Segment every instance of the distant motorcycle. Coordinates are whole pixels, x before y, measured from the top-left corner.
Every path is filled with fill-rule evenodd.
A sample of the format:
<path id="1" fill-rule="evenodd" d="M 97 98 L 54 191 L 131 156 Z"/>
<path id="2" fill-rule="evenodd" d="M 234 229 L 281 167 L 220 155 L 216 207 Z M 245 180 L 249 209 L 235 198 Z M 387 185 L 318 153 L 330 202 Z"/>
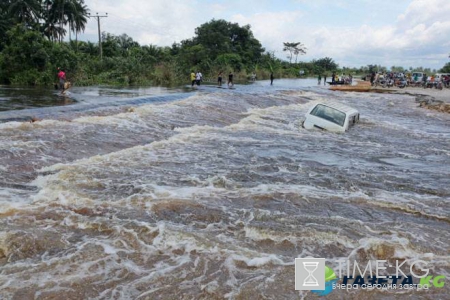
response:
<path id="1" fill-rule="evenodd" d="M 426 88 L 433 88 L 433 87 L 437 89 L 441 90 L 443 89 L 443 85 L 441 81 L 437 81 L 433 82 L 429 81 L 425 83 L 423 87 Z"/>
<path id="2" fill-rule="evenodd" d="M 432 88 L 433 86 L 433 84 L 429 81 L 424 81 L 422 85 L 422 86 L 424 89 L 428 88 Z"/>
<path id="3" fill-rule="evenodd" d="M 450 77 L 447 76 L 447 77 L 443 79 L 443 86 L 447 88 L 450 88 Z"/>
<path id="4" fill-rule="evenodd" d="M 389 88 L 394 86 L 394 80 L 390 78 L 388 78 L 385 82 L 385 84 L 383 86 L 384 88 L 387 87 Z"/>
<path id="5" fill-rule="evenodd" d="M 384 78 L 379 78 L 373 82 L 372 85 L 372 86 L 376 87 L 380 85 L 383 87 L 385 87 L 386 81 Z"/>
<path id="6" fill-rule="evenodd" d="M 434 87 L 437 89 L 441 90 L 443 89 L 443 85 L 441 81 L 436 81 L 438 82 L 434 82 Z"/>
<path id="7" fill-rule="evenodd" d="M 404 88 L 408 85 L 407 81 L 403 79 L 404 80 L 398 80 L 396 84 L 397 87 L 400 88 Z"/>
<path id="8" fill-rule="evenodd" d="M 411 85 L 415 87 L 422 87 L 423 86 L 423 82 L 421 81 L 413 81 L 413 83 Z"/>

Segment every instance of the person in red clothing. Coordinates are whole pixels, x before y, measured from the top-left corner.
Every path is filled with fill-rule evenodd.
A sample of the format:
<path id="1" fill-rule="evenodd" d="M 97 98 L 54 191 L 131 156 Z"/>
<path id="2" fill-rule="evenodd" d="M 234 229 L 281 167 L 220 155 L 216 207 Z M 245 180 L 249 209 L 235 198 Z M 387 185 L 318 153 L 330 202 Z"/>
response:
<path id="1" fill-rule="evenodd" d="M 65 73 L 63 69 L 59 68 L 58 69 L 58 74 L 57 74 L 59 81 L 59 87 L 62 91 L 61 90 L 61 94 L 64 93 L 65 89 L 66 74 Z"/>

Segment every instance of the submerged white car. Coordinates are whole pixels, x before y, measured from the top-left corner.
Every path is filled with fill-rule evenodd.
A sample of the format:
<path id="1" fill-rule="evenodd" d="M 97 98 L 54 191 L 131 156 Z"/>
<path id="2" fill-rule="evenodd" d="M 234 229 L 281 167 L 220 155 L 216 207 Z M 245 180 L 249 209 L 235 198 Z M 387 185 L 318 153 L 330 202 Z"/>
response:
<path id="1" fill-rule="evenodd" d="M 360 117 L 359 112 L 355 109 L 345 105 L 338 103 L 326 102 L 315 104 L 306 114 L 306 118 L 302 125 L 305 129 L 311 129 L 316 128 L 336 132 L 343 132 L 347 131 L 350 127 L 359 122 Z"/>

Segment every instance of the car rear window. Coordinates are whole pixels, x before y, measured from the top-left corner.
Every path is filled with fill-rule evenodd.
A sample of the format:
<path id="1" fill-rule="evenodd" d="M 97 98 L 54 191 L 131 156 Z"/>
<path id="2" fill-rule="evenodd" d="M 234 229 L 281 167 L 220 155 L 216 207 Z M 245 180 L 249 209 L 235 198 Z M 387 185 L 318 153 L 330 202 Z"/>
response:
<path id="1" fill-rule="evenodd" d="M 345 126 L 344 125 L 346 114 L 336 109 L 320 104 L 319 104 L 311 111 L 311 115 L 313 115 L 326 120 L 334 123 L 341 126 Z"/>

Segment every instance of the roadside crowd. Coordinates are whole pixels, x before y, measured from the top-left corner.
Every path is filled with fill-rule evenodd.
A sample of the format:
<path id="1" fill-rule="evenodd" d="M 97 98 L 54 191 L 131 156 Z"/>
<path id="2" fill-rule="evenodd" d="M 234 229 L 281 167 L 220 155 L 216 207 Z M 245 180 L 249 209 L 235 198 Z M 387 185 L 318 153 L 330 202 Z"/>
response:
<path id="1" fill-rule="evenodd" d="M 421 86 L 430 87 L 438 83 L 448 87 L 450 80 L 450 74 L 443 73 L 432 75 L 427 75 L 426 73 L 418 72 L 409 73 L 405 74 L 401 72 L 378 73 L 372 72 L 370 79 L 372 85 L 383 81 L 404 82 L 405 85 L 416 86 Z"/>

